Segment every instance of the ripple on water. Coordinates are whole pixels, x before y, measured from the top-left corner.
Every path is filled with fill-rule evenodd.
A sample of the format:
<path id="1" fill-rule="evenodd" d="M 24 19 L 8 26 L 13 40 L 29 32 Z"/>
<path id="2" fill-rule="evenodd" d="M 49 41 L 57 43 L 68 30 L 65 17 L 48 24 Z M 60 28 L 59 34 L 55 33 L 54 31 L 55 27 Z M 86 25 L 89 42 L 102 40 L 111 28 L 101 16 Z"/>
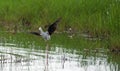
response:
<path id="1" fill-rule="evenodd" d="M 115 65 L 111 63 L 108 63 L 108 56 L 106 54 L 100 53 L 94 53 L 95 55 L 90 54 L 86 54 L 82 52 L 75 50 L 71 53 L 72 50 L 68 51 L 70 50 L 63 48 L 59 47 L 55 47 L 54 50 L 50 51 L 48 51 L 48 64 L 50 65 L 47 65 L 49 71 L 116 71 L 118 70 L 117 66 L 119 65 L 117 64 Z M 12 44 L 8 43 L 4 46 L 0 46 L 0 71 L 44 71 L 46 67 L 46 55 L 47 55 L 45 50 L 38 50 L 34 49 L 20 48 L 16 47 L 15 44 Z"/>

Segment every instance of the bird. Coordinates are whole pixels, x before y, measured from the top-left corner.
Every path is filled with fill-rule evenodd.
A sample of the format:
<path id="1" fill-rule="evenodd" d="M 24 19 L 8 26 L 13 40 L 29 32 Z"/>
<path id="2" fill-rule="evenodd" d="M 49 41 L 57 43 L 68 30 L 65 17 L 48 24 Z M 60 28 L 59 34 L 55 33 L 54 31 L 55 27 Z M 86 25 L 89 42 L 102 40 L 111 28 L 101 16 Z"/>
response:
<path id="1" fill-rule="evenodd" d="M 46 41 L 51 39 L 51 35 L 54 33 L 57 28 L 58 23 L 60 22 L 61 18 L 59 18 L 49 26 L 46 32 L 43 31 L 41 27 L 39 27 L 39 32 L 30 32 L 30 33 L 38 36 L 42 36 L 44 39 Z"/>

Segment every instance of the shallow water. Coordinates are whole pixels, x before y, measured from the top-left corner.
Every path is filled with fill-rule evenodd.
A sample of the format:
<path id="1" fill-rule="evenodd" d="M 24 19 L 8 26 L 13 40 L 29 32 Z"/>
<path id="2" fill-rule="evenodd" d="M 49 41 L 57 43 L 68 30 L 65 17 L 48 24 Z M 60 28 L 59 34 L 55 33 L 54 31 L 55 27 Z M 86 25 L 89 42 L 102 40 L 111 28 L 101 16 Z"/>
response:
<path id="1" fill-rule="evenodd" d="M 88 52 L 87 50 L 81 51 L 74 50 L 63 48 L 61 47 L 63 46 L 50 47 L 50 51 L 46 52 L 46 50 L 37 50 L 31 47 L 31 48 L 32 49 L 28 48 L 17 47 L 16 44 L 6 43 L 5 42 L 3 46 L 1 42 L 0 47 L 0 71 L 119 71 L 119 64 L 116 62 L 111 60 L 109 55 L 108 54 L 103 51 L 105 50 L 100 49 L 98 49 L 102 51 L 100 52 Z M 47 56 L 48 54 L 48 58 Z"/>

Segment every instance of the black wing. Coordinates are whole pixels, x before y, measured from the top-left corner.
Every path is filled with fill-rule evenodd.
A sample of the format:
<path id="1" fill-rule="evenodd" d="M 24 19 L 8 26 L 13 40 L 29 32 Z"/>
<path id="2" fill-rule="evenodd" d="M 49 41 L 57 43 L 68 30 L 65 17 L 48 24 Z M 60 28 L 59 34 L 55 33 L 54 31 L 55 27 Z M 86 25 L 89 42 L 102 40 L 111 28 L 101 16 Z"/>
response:
<path id="1" fill-rule="evenodd" d="M 29 32 L 32 34 L 39 36 L 41 36 L 40 33 L 36 32 Z"/>
<path id="2" fill-rule="evenodd" d="M 54 23 L 49 26 L 48 31 L 49 35 L 52 35 L 50 34 L 54 33 L 55 29 L 56 30 L 58 22 L 62 19 L 60 18 L 58 18 Z"/>

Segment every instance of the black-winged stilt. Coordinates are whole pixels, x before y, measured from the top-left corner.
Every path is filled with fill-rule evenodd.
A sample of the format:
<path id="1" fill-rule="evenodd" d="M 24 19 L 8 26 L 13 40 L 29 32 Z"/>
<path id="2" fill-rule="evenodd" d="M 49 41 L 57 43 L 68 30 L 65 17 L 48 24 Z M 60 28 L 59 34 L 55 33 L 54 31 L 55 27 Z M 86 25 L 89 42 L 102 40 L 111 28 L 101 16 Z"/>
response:
<path id="1" fill-rule="evenodd" d="M 53 34 L 57 27 L 58 23 L 61 19 L 62 18 L 58 18 L 54 23 L 49 26 L 47 31 L 45 32 L 43 31 L 41 27 L 39 27 L 39 31 L 41 32 L 37 33 L 39 32 L 30 32 L 33 34 L 38 36 L 42 36 L 45 40 L 50 40 L 52 34 Z"/>

